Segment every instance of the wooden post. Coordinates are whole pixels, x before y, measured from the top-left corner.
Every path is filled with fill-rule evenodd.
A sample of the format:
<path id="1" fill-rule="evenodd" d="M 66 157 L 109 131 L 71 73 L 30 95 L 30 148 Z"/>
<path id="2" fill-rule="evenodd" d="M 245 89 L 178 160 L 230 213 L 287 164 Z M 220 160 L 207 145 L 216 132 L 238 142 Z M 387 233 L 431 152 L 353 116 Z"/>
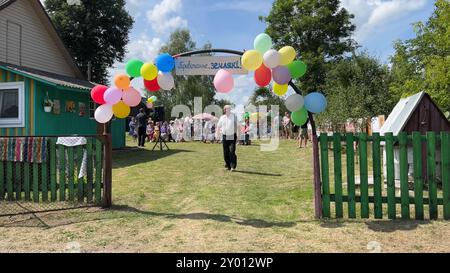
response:
<path id="1" fill-rule="evenodd" d="M 313 168 L 314 176 L 313 180 L 314 184 L 314 198 L 315 218 L 322 218 L 322 198 L 321 191 L 322 185 L 321 187 L 320 172 L 319 151 L 318 138 L 316 132 L 316 128 L 312 113 L 308 113 L 312 129 L 312 133 L 313 155 Z"/>
<path id="2" fill-rule="evenodd" d="M 103 124 L 103 133 L 102 135 L 103 139 L 104 151 L 103 186 L 103 199 L 102 208 L 110 208 L 112 204 L 112 139 L 110 131 L 110 124 Z"/>

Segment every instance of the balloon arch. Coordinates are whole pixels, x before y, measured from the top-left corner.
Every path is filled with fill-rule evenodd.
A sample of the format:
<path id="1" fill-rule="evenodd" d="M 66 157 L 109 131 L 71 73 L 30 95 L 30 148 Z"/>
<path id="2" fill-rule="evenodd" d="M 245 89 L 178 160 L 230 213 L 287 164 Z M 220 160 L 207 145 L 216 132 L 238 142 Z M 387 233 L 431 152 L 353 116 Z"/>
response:
<path id="1" fill-rule="evenodd" d="M 219 53 L 225 53 L 241 56 L 242 67 L 248 71 L 254 71 L 254 78 L 257 85 L 261 87 L 267 86 L 273 81 L 272 92 L 280 97 L 285 95 L 290 85 L 296 93 L 289 96 L 285 102 L 287 108 L 291 113 L 291 119 L 297 126 L 303 126 L 309 121 L 312 127 L 314 164 L 315 212 L 318 218 L 321 214 L 321 196 L 318 142 L 313 114 L 319 113 L 325 110 L 327 103 L 323 94 L 319 92 L 313 92 L 303 97 L 300 90 L 292 81 L 299 79 L 306 73 L 307 65 L 300 60 L 296 60 L 297 53 L 293 47 L 285 46 L 278 50 L 273 49 L 272 38 L 263 32 L 254 39 L 254 49 L 243 51 L 224 49 L 209 49 L 192 51 L 178 54 L 172 56 L 167 53 L 160 54 L 154 61 L 145 63 L 137 59 L 132 59 L 126 63 L 126 73 L 121 73 L 114 76 L 114 86 L 109 87 L 102 85 L 95 86 L 91 91 L 91 97 L 99 106 L 96 110 L 94 115 L 97 122 L 104 124 L 110 121 L 112 117 L 125 118 L 129 116 L 132 107 L 139 105 L 143 101 L 140 93 L 131 85 L 131 81 L 136 78 L 142 77 L 145 88 L 149 93 L 165 90 L 169 91 L 176 86 L 172 74 L 176 58 L 185 57 L 202 54 Z M 234 84 L 232 73 L 225 69 L 219 69 L 214 77 L 214 86 L 218 93 L 228 93 L 232 91 Z M 157 98 L 153 96 L 148 99 L 147 104 L 150 109 L 153 105 Z"/>

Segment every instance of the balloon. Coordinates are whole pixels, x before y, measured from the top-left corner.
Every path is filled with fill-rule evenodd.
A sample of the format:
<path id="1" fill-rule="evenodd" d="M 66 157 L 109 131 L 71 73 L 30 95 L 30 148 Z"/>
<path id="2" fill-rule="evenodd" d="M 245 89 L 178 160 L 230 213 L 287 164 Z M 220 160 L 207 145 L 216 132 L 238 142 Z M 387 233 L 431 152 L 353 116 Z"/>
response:
<path id="1" fill-rule="evenodd" d="M 216 74 L 214 78 L 214 85 L 216 90 L 221 93 L 227 93 L 231 91 L 233 89 L 234 85 L 234 80 L 231 73 L 229 71 L 222 69 L 220 69 Z"/>
<path id="2" fill-rule="evenodd" d="M 282 96 L 286 93 L 288 89 L 288 85 L 287 84 L 283 85 L 280 85 L 275 82 L 273 86 L 273 91 L 276 95 L 281 96 Z"/>
<path id="3" fill-rule="evenodd" d="M 306 72 L 307 67 L 306 64 L 301 61 L 297 60 L 287 65 L 287 66 L 293 79 L 297 79 L 303 76 Z"/>
<path id="4" fill-rule="evenodd" d="M 303 107 L 301 109 L 291 113 L 291 119 L 294 124 L 300 126 L 304 125 L 307 122 L 308 118 L 308 114 L 307 110 Z"/>
<path id="5" fill-rule="evenodd" d="M 147 109 L 148 108 L 149 109 L 153 108 L 153 104 L 149 102 L 146 104 Z"/>
<path id="6" fill-rule="evenodd" d="M 246 70 L 253 71 L 260 67 L 263 61 L 263 60 L 262 56 L 260 52 L 256 50 L 247 50 L 243 55 L 241 59 L 242 63 L 242 65 Z"/>
<path id="7" fill-rule="evenodd" d="M 244 115 L 244 118 L 249 118 L 250 117 L 250 113 L 246 112 Z"/>
<path id="8" fill-rule="evenodd" d="M 115 87 L 110 87 L 109 90 L 108 88 L 104 94 L 104 100 L 106 104 L 114 105 L 115 104 L 121 100 L 123 93 L 121 90 Z"/>
<path id="9" fill-rule="evenodd" d="M 263 54 L 270 49 L 271 49 L 272 45 L 272 41 L 271 37 L 267 34 L 265 33 L 261 33 L 255 38 L 254 43 L 254 48 L 262 54 Z"/>
<path id="10" fill-rule="evenodd" d="M 173 57 L 167 53 L 163 53 L 157 57 L 155 62 L 158 69 L 163 72 L 171 72 L 173 69 L 175 65 L 175 61 Z"/>
<path id="11" fill-rule="evenodd" d="M 287 65 L 292 62 L 295 58 L 296 56 L 296 52 L 294 48 L 290 46 L 285 46 L 279 50 L 280 56 L 280 64 L 283 65 Z"/>
<path id="12" fill-rule="evenodd" d="M 140 70 L 141 72 L 141 67 L 143 66 L 143 62 L 137 59 L 133 59 L 129 61 L 128 61 L 126 65 L 126 70 L 127 74 L 131 77 L 137 77 L 141 76 Z"/>
<path id="13" fill-rule="evenodd" d="M 122 96 L 123 102 L 127 105 L 131 107 L 134 107 L 140 104 L 141 100 L 141 96 L 139 92 L 135 89 L 132 87 L 131 86 L 128 90 L 124 91 Z"/>
<path id="14" fill-rule="evenodd" d="M 255 77 L 255 81 L 258 86 L 262 87 L 266 86 L 271 82 L 272 74 L 271 70 L 262 64 L 255 72 L 254 79 Z"/>
<path id="15" fill-rule="evenodd" d="M 95 120 L 100 123 L 107 123 L 112 118 L 113 114 L 112 109 L 112 105 L 105 104 L 100 106 L 95 110 L 94 116 Z"/>
<path id="16" fill-rule="evenodd" d="M 157 68 L 154 64 L 150 63 L 147 63 L 143 65 L 140 70 L 140 75 L 146 80 L 152 80 L 156 78 L 158 74 L 158 70 Z"/>
<path id="17" fill-rule="evenodd" d="M 120 89 L 127 89 L 130 85 L 130 77 L 129 79 L 128 75 L 124 74 L 120 73 L 122 74 L 117 74 L 114 78 L 114 82 L 116 87 Z"/>
<path id="18" fill-rule="evenodd" d="M 273 80 L 277 83 L 281 85 L 288 84 L 291 79 L 291 76 L 288 68 L 284 66 L 278 66 L 272 70 L 273 76 Z"/>
<path id="19" fill-rule="evenodd" d="M 99 104 L 103 104 L 107 103 L 104 101 L 104 94 L 108 88 L 107 86 L 102 85 L 98 85 L 91 89 L 91 97 L 93 100 L 95 102 Z"/>
<path id="20" fill-rule="evenodd" d="M 112 110 L 114 114 L 117 118 L 125 118 L 129 115 L 130 111 L 130 107 L 123 102 L 124 101 L 119 101 L 118 103 L 112 106 Z"/>
<path id="21" fill-rule="evenodd" d="M 171 90 L 175 85 L 173 75 L 172 77 L 171 73 L 167 73 L 159 72 L 157 78 L 158 85 L 164 90 Z"/>
<path id="22" fill-rule="evenodd" d="M 271 49 L 266 52 L 265 52 L 263 56 L 264 64 L 267 67 L 271 69 L 275 68 L 275 67 L 279 66 L 280 62 L 280 56 L 279 52 L 273 49 Z"/>
<path id="23" fill-rule="evenodd" d="M 258 113 L 252 113 L 250 116 L 250 120 L 252 123 L 256 123 L 258 119 Z"/>
<path id="24" fill-rule="evenodd" d="M 327 102 L 325 96 L 321 93 L 317 92 L 313 92 L 305 96 L 305 102 L 304 100 L 305 107 L 309 112 L 314 113 L 319 113 L 324 111 L 327 105 Z"/>
<path id="25" fill-rule="evenodd" d="M 147 91 L 152 92 L 158 91 L 160 88 L 160 86 L 158 84 L 157 78 L 156 78 L 152 80 L 145 80 L 144 78 L 144 85 L 147 90 Z"/>
<path id="26" fill-rule="evenodd" d="M 152 99 L 153 102 L 156 102 L 157 101 L 157 97 L 155 96 L 151 96 L 150 99 Z"/>
<path id="27" fill-rule="evenodd" d="M 292 94 L 286 99 L 285 104 L 287 109 L 292 112 L 298 111 L 300 109 L 304 106 L 304 97 L 298 94 Z"/>

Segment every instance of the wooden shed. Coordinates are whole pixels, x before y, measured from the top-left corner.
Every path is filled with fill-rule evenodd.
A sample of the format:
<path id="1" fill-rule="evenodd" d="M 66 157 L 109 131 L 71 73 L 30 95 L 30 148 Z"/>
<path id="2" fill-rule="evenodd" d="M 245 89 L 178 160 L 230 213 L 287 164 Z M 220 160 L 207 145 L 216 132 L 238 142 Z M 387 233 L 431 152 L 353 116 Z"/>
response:
<path id="1" fill-rule="evenodd" d="M 383 135 L 388 132 L 392 132 L 395 137 L 401 132 L 406 132 L 410 134 L 415 131 L 419 132 L 423 135 L 430 131 L 438 133 L 444 131 L 450 131 L 450 123 L 443 113 L 426 92 L 420 92 L 409 97 L 401 99 L 394 108 L 383 125 L 380 130 L 380 134 Z M 395 178 L 398 182 L 400 178 L 398 162 L 399 164 L 399 151 L 397 146 L 394 150 Z M 422 146 L 422 170 L 424 177 L 427 177 L 426 150 L 425 142 Z M 436 164 L 437 178 L 440 179 L 441 172 L 440 155 L 439 148 L 436 151 Z M 409 175 L 412 176 L 413 172 L 412 167 L 413 163 L 412 152 L 412 147 L 408 147 L 408 155 Z M 384 166 L 384 171 L 386 175 L 386 167 Z M 386 160 L 384 160 L 384 164 L 385 165 Z"/>
<path id="2" fill-rule="evenodd" d="M 94 118 L 96 104 L 91 100 L 90 91 L 94 84 L 86 80 L 74 62 L 69 52 L 59 36 L 44 8 L 39 0 L 0 0 L 0 136 L 73 135 L 71 134 L 86 135 L 97 134 L 97 123 Z M 120 148 L 125 146 L 125 120 L 119 119 L 112 121 L 111 131 L 114 148 Z M 44 107 L 44 101 L 51 101 L 52 107 Z"/>

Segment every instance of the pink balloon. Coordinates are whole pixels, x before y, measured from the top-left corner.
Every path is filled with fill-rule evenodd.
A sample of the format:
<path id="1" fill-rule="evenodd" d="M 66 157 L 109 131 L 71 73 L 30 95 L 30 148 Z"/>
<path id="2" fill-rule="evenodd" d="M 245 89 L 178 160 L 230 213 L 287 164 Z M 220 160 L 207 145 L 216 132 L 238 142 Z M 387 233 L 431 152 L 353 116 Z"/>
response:
<path id="1" fill-rule="evenodd" d="M 220 69 L 216 74 L 214 78 L 214 85 L 217 91 L 223 93 L 227 93 L 231 91 L 233 89 L 234 85 L 234 80 L 231 73 L 229 71 L 222 69 Z"/>
<path id="2" fill-rule="evenodd" d="M 122 90 L 115 87 L 111 87 L 107 89 L 104 95 L 104 99 L 107 105 L 108 104 L 113 105 L 117 103 L 121 100 L 122 96 Z"/>
<path id="3" fill-rule="evenodd" d="M 125 104 L 126 104 L 131 107 L 134 107 L 140 104 L 141 100 L 141 96 L 139 92 L 135 89 L 132 87 L 129 88 L 123 92 L 122 98 Z"/>

